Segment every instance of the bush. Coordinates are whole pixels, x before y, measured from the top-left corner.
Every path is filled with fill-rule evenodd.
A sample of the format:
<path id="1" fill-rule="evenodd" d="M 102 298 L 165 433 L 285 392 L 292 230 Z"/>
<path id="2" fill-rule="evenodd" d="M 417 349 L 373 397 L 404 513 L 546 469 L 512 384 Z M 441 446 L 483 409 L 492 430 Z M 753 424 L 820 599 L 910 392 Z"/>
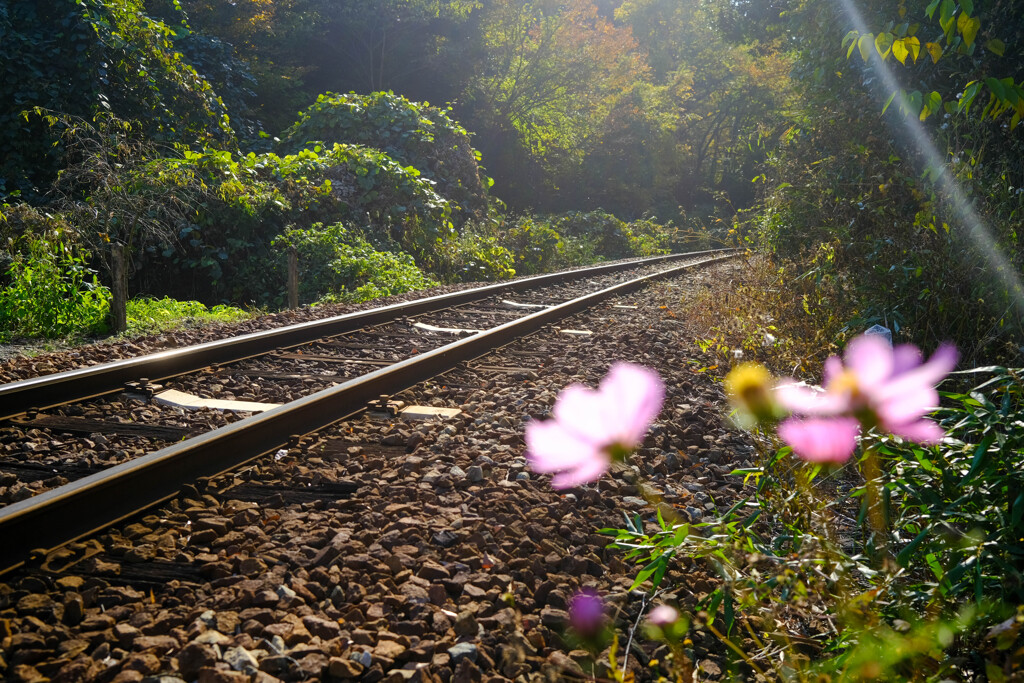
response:
<path id="1" fill-rule="evenodd" d="M 175 238 L 159 244 L 150 243 L 137 258 L 144 271 L 135 288 L 183 298 L 253 302 L 263 305 L 278 303 L 285 284 L 280 269 L 266 267 L 275 257 L 270 248 L 271 240 L 288 226 L 307 228 L 318 222 L 331 223 L 341 220 L 359 226 L 374 244 L 408 252 L 425 267 L 437 266 L 437 246 L 453 236 L 449 205 L 414 168 L 404 168 L 381 151 L 353 145 L 336 144 L 327 149 L 320 146 L 282 157 L 272 153 L 238 156 L 220 150 L 186 151 L 180 159 L 153 160 L 132 179 L 125 179 L 126 185 L 162 188 L 168 199 L 193 208 L 192 219 L 173 225 Z"/>
<path id="2" fill-rule="evenodd" d="M 290 229 L 274 240 L 273 246 L 283 252 L 292 246 L 297 250 L 299 265 L 299 290 L 300 302 L 333 301 L 357 302 L 435 286 L 436 282 L 422 273 L 408 254 L 377 251 L 365 238 L 338 223 L 327 226 L 316 224 L 307 229 Z"/>
<path id="3" fill-rule="evenodd" d="M 106 320 L 109 312 L 110 292 L 98 282 L 95 272 L 87 266 L 89 254 L 76 246 L 60 233 L 51 233 L 45 236 L 26 235 L 19 240 L 18 249 L 13 255 L 7 272 L 8 284 L 0 293 L 0 337 L 9 338 L 14 335 L 49 338 L 100 332 L 107 330 Z"/>
<path id="4" fill-rule="evenodd" d="M 295 152 L 315 142 L 360 144 L 381 150 L 401 163 L 412 166 L 436 183 L 438 192 L 452 203 L 456 222 L 461 225 L 466 220 L 483 217 L 487 207 L 486 191 L 482 183 L 477 154 L 471 145 L 467 131 L 449 116 L 450 110 L 433 107 L 426 103 L 412 102 L 391 92 L 376 92 L 368 95 L 327 93 L 320 95 L 315 103 L 300 114 L 299 120 L 286 133 L 285 148 Z"/>
<path id="5" fill-rule="evenodd" d="M 561 236 L 547 223 L 538 218 L 522 217 L 506 229 L 503 242 L 515 257 L 515 271 L 521 275 L 532 275 L 555 269 L 559 261 L 559 253 L 562 246 Z"/>
<path id="6" fill-rule="evenodd" d="M 505 230 L 505 243 L 515 256 L 515 268 L 521 274 L 534 274 L 562 268 L 586 265 L 599 261 L 668 253 L 668 248 L 675 234 L 674 229 L 654 222 L 646 218 L 627 223 L 604 211 L 597 210 L 590 212 L 572 212 L 541 217 L 520 217 Z"/>
<path id="7" fill-rule="evenodd" d="M 891 464 L 887 482 L 893 509 L 893 542 L 903 546 L 896 558 L 900 565 L 931 570 L 910 577 L 903 594 L 909 604 L 919 607 L 996 599 L 1011 604 L 1024 604 L 1024 473 L 1020 466 L 1020 456 L 1024 451 L 1024 385 L 1021 370 L 993 367 L 972 371 L 989 377 L 983 383 L 965 392 L 950 392 L 943 395 L 951 405 L 938 413 L 950 439 L 938 446 L 928 447 L 886 439 L 877 449 Z"/>
<path id="8" fill-rule="evenodd" d="M 498 235 L 486 234 L 475 226 L 473 230 L 468 230 L 457 238 L 444 243 L 439 275 L 447 281 L 469 282 L 482 281 L 498 281 L 508 279 L 516 275 L 514 256 L 505 246 L 500 245 Z"/>

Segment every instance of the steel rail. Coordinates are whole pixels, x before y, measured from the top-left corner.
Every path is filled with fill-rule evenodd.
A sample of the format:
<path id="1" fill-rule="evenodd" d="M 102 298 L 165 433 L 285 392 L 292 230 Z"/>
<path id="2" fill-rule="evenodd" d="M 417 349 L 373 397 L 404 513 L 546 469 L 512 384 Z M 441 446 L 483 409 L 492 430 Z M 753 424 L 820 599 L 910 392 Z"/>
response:
<path id="1" fill-rule="evenodd" d="M 0 385 L 0 420 L 20 416 L 31 408 L 43 409 L 72 401 L 83 400 L 122 390 L 126 383 L 145 378 L 156 381 L 193 371 L 215 364 L 233 362 L 279 349 L 308 343 L 320 338 L 332 336 L 392 321 L 398 318 L 436 311 L 503 293 L 523 290 L 669 261 L 735 251 L 730 248 L 663 256 L 538 276 L 461 291 L 273 329 L 69 371 L 56 373 Z"/>
<path id="2" fill-rule="evenodd" d="M 285 446 L 294 435 L 312 433 L 362 411 L 371 399 L 400 391 L 616 295 L 631 293 L 652 282 L 676 276 L 688 270 L 737 255 L 728 253 L 640 277 L 526 316 L 397 363 L 295 401 L 144 456 L 0 509 L 0 575 L 16 568 L 34 556 L 41 557 L 52 550 L 96 532 L 179 495 L 181 487 L 205 477 L 216 476 Z"/>

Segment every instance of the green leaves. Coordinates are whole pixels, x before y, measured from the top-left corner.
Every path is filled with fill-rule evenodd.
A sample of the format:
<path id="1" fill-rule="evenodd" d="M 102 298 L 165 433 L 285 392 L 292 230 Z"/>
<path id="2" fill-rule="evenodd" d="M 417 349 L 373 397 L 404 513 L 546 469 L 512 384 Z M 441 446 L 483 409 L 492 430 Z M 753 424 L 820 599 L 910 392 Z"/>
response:
<path id="1" fill-rule="evenodd" d="M 964 42 L 968 48 L 972 46 L 979 30 L 981 25 L 980 19 L 969 17 L 966 11 L 959 15 L 957 22 L 957 30 L 962 35 Z"/>
<path id="2" fill-rule="evenodd" d="M 415 102 L 389 92 L 376 92 L 368 95 L 325 93 L 320 95 L 315 103 L 300 114 L 298 120 L 285 134 L 287 149 L 302 150 L 311 140 L 365 145 L 382 151 L 414 173 L 436 183 L 436 191 L 457 209 L 455 216 L 460 224 L 468 218 L 481 216 L 486 206 L 486 190 L 481 181 L 476 152 L 471 146 L 467 131 L 449 116 L 450 111 Z"/>
<path id="3" fill-rule="evenodd" d="M 928 448 L 889 441 L 881 448 L 898 466 L 893 470 L 894 535 L 913 539 L 901 547 L 896 558 L 901 566 L 911 567 L 920 562 L 929 567 L 939 584 L 943 600 L 978 599 L 983 595 L 1016 603 L 1024 598 L 1024 586 L 1018 558 L 1024 555 L 1024 475 L 1017 460 L 1024 449 L 1024 421 L 1024 386 L 1020 369 L 986 368 L 993 375 L 967 394 L 946 393 L 943 398 L 953 406 L 938 413 L 950 437 L 939 447 Z"/>
<path id="4" fill-rule="evenodd" d="M 0 290 L 0 340 L 12 334 L 30 337 L 54 338 L 81 335 L 105 331 L 111 293 L 100 284 L 95 272 L 87 266 L 89 254 L 75 244 L 73 235 L 59 230 L 46 235 L 24 235 L 16 246 L 16 252 L 6 274 L 10 284 Z"/>

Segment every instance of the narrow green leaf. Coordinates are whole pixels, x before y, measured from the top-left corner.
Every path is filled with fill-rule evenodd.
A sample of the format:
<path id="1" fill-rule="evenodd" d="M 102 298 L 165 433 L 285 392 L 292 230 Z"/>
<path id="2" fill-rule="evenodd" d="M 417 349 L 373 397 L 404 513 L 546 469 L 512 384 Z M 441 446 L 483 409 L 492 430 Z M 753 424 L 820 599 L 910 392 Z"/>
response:
<path id="1" fill-rule="evenodd" d="M 965 112 L 969 111 L 971 105 L 975 99 L 982 86 L 982 83 L 978 81 L 971 81 L 965 88 L 963 94 L 959 99 L 958 108 L 961 111 Z"/>
<path id="2" fill-rule="evenodd" d="M 883 115 L 889 107 L 893 101 L 897 93 L 894 91 L 889 97 L 884 106 L 882 110 Z"/>
<path id="3" fill-rule="evenodd" d="M 931 531 L 927 528 L 922 531 L 905 547 L 899 552 L 896 559 L 899 564 L 904 567 L 908 566 L 910 558 L 916 549 L 924 540 Z"/>
<path id="4" fill-rule="evenodd" d="M 973 0 L 960 0 L 960 5 L 963 12 L 969 15 L 974 14 L 974 7 Z"/>
<path id="5" fill-rule="evenodd" d="M 994 432 L 988 434 L 977 447 L 974 451 L 971 468 L 968 473 L 960 482 L 961 486 L 975 475 L 981 468 L 985 461 L 985 457 L 989 448 L 995 440 L 996 435 Z"/>
<path id="6" fill-rule="evenodd" d="M 668 569 L 668 561 L 672 556 L 674 554 L 670 552 L 660 558 L 662 561 L 651 578 L 652 585 L 652 589 L 655 590 L 659 587 Z"/>
<path id="7" fill-rule="evenodd" d="M 1011 507 L 1011 525 L 1015 527 L 1019 526 L 1022 518 L 1024 515 L 1024 492 L 1022 490 L 1014 500 Z"/>

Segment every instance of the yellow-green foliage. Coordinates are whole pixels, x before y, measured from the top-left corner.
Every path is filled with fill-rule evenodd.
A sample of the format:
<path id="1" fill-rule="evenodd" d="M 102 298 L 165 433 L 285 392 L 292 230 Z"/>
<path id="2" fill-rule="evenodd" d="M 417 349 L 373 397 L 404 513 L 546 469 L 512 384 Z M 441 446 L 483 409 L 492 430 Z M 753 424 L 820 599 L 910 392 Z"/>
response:
<path id="1" fill-rule="evenodd" d="M 186 326 L 223 322 L 235 322 L 252 318 L 252 313 L 239 308 L 221 304 L 208 307 L 197 301 L 180 301 L 165 297 L 160 299 L 152 298 L 139 298 L 129 300 L 127 304 L 128 334 L 151 333 Z"/>

